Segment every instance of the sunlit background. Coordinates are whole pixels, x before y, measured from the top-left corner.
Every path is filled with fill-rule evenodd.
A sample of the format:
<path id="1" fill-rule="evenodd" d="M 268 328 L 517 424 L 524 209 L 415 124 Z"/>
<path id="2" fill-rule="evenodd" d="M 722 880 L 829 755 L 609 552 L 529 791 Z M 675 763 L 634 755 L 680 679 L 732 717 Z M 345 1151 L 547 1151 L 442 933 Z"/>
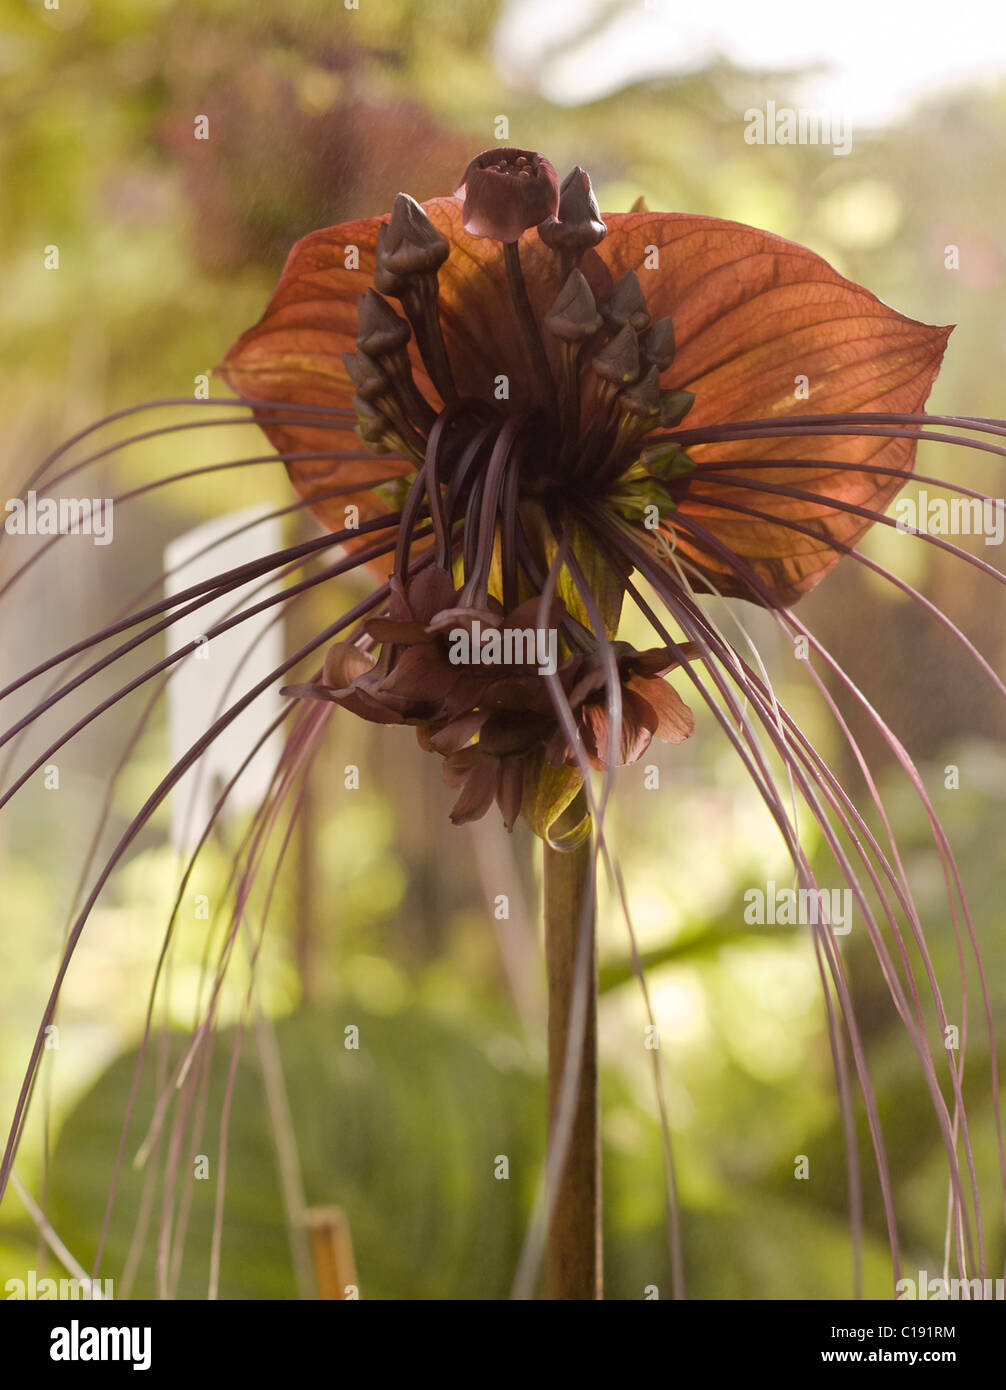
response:
<path id="1" fill-rule="evenodd" d="M 61 1 L 58 10 L 4 0 L 0 33 L 3 496 L 13 496 L 45 453 L 101 415 L 151 397 L 188 396 L 262 309 L 293 241 L 316 227 L 389 210 L 394 194 L 444 195 L 506 117 L 510 142 L 590 170 L 603 208 L 693 211 L 749 222 L 805 243 L 907 315 L 956 327 L 930 409 L 1003 416 L 1006 357 L 1006 29 L 992 4 L 696 5 L 420 0 L 256 0 Z M 172 1063 L 184 1048 L 225 931 L 224 892 L 248 810 L 226 817 L 184 889 L 101 1270 L 125 1293 L 206 1296 L 219 1172 L 226 1157 L 219 1292 L 230 1297 L 293 1297 L 311 1292 L 303 1245 L 288 1238 L 284 1200 L 345 1210 L 363 1297 L 506 1297 L 540 1174 L 544 1143 L 544 1011 L 537 844 L 523 826 L 508 838 L 495 819 L 454 830 L 438 767 L 404 730 L 375 730 L 346 716 L 329 724 L 264 925 L 265 871 L 225 975 L 208 1084 L 135 1165 Z M 789 877 L 782 842 L 713 719 L 701 714 L 694 739 L 643 759 L 659 768 L 659 789 L 645 788 L 643 764 L 621 773 L 608 831 L 626 880 L 656 1015 L 681 1195 L 688 1292 L 697 1297 L 846 1297 L 852 1285 L 842 1136 L 817 969 L 806 933 L 744 925 L 744 889 Z M 153 976 L 182 871 L 165 806 L 142 832 L 101 898 L 69 971 L 17 1169 L 70 1252 L 88 1269 L 96 1249 Z M 911 600 L 848 561 L 800 609 L 915 757 L 959 858 L 1002 1032 L 1006 1031 L 1006 937 L 1001 880 L 1006 762 L 1002 709 L 959 645 Z M 140 692 L 58 754 L 59 788 L 35 774 L 0 820 L 0 1109 L 6 1130 L 112 774 L 115 794 L 94 865 L 99 866 L 168 765 L 169 723 L 162 705 L 122 757 L 147 698 Z M 159 596 L 163 549 L 196 526 L 256 504 L 274 510 L 294 500 L 281 467 L 264 464 L 155 488 L 118 507 L 113 546 L 67 537 L 0 599 L 3 681 L 108 621 L 146 587 Z M 624 919 L 605 888 L 600 921 L 606 1272 L 609 1296 L 670 1295 L 658 1111 Z M 907 1271 L 943 1268 L 947 1169 L 921 1071 L 860 928 L 843 944 L 888 1147 Z M 841 704 L 883 791 L 952 1018 L 963 1023 L 956 945 L 924 809 L 882 743 L 847 702 Z M 864 547 L 939 604 L 1001 670 L 1006 630 L 996 585 L 922 542 L 885 530 Z M 268 452 L 255 430 L 235 425 L 165 436 L 108 458 L 67 486 L 74 495 L 112 496 L 173 473 Z M 745 624 L 786 703 L 878 829 L 862 777 L 820 699 L 764 614 L 709 605 L 729 637 Z M 1004 1256 L 986 1040 L 973 991 L 966 1086 L 992 1266 Z M 840 116 L 851 129 L 851 149 L 747 143 L 746 113 L 770 103 Z M 67 700 L 1 764 L 5 785 L 94 702 L 165 654 L 159 637 L 88 697 Z M 13 1189 L 0 1212 L 0 1286 L 30 1269 L 60 1273 Z M 867 1292 L 890 1292 L 890 1262 L 870 1144 L 860 1112 Z M 358 579 L 326 585 L 290 611 L 283 640 L 290 650 L 361 596 Z M 1004 471 L 991 456 L 926 445 L 919 467 L 1001 496 Z M 806 815 L 801 822 L 822 883 L 839 883 Z M 165 411 L 108 430 L 101 442 L 183 418 Z M 296 512 L 282 521 L 286 544 L 316 533 Z M 1000 554 L 967 537 L 959 543 L 1001 567 Z M 0 581 L 25 552 L 2 546 Z M 210 1180 L 195 1177 L 196 1154 L 209 1156 Z M 194 139 L 196 116 L 208 117 L 210 139 Z M 250 955 L 261 932 L 249 1010 Z"/>

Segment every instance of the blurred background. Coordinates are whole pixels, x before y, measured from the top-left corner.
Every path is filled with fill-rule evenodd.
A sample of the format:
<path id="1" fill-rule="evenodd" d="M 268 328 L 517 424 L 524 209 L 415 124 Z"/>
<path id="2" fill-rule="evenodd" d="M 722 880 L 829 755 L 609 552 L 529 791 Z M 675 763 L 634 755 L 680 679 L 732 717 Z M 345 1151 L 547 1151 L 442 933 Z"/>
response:
<path id="1" fill-rule="evenodd" d="M 472 153 L 495 144 L 501 115 L 513 143 L 589 169 L 603 210 L 625 210 L 642 194 L 651 208 L 736 218 L 801 241 L 909 316 L 957 326 L 929 409 L 1001 417 L 1006 346 L 1006 31 L 979 5 L 809 9 L 804 5 L 611 3 L 284 0 L 2 2 L 0 38 L 0 413 L 5 423 L 0 492 L 13 497 L 45 453 L 102 415 L 149 398 L 192 396 L 234 339 L 259 316 L 293 241 L 317 227 L 387 211 L 400 188 L 420 199 L 451 192 Z M 537 844 L 523 826 L 508 838 L 495 820 L 454 830 L 439 769 L 406 732 L 331 720 L 268 908 L 249 1011 L 250 948 L 240 936 L 224 979 L 211 1055 L 190 1098 L 173 1102 L 142 1167 L 132 1163 L 208 988 L 226 925 L 228 873 L 249 812 L 224 820 L 183 891 L 101 1266 L 119 1294 L 206 1296 L 219 1201 L 221 1295 L 287 1298 L 311 1292 L 302 1241 L 287 1235 L 288 1204 L 338 1205 L 347 1213 L 363 1297 L 506 1297 L 539 1178 L 544 1146 L 544 1012 Z M 736 758 L 704 711 L 688 745 L 651 750 L 660 788 L 647 789 L 643 764 L 622 772 L 608 830 L 627 883 L 657 1020 L 680 1188 L 688 1293 L 702 1298 L 845 1298 L 852 1288 L 843 1145 L 820 986 L 806 933 L 744 925 L 744 890 L 789 876 L 783 847 Z M 17 1169 L 73 1255 L 88 1269 L 97 1247 L 154 971 L 183 870 L 163 807 L 142 831 L 100 899 L 65 981 Z M 990 684 L 932 616 L 848 561 L 800 609 L 913 755 L 957 855 L 988 972 L 999 1033 L 1006 1033 L 1003 718 Z M 59 788 L 35 774 L 0 818 L 0 1108 L 6 1129 L 112 777 L 108 824 L 97 837 L 99 866 L 168 766 L 167 720 L 160 704 L 130 744 L 146 698 L 142 690 L 58 755 Z M 147 585 L 157 598 L 163 548 L 195 526 L 255 504 L 277 509 L 293 501 L 281 466 L 201 474 L 118 506 L 114 546 L 72 537 L 51 548 L 0 600 L 4 683 L 50 652 L 100 627 Z M 605 887 L 600 920 L 606 1271 L 609 1297 L 669 1296 L 660 1129 L 641 997 L 622 916 Z M 860 927 L 842 942 L 891 1161 L 906 1272 L 942 1268 L 947 1167 L 921 1070 Z M 884 795 L 953 1022 L 964 1024 L 957 946 L 925 811 L 880 739 L 839 696 Z M 934 547 L 876 527 L 864 548 L 939 604 L 1001 671 L 1006 629 L 996 584 Z M 171 474 L 268 452 L 253 429 L 237 425 L 162 436 L 105 458 L 68 489 L 76 495 L 114 495 Z M 856 760 L 773 624 L 739 606 L 781 696 L 878 828 Z M 966 1088 L 991 1263 L 1001 1269 L 1004 1248 L 987 1051 L 971 958 Z M 851 123 L 852 148 L 747 144 L 744 113 L 770 102 L 837 113 Z M 164 654 L 157 640 L 55 710 L 4 766 L 5 784 L 89 707 Z M 0 1212 L 0 1281 L 58 1270 L 13 1189 Z M 875 1171 L 860 1107 L 867 1293 L 889 1294 L 890 1267 Z M 927 444 L 919 469 L 1001 496 L 1004 470 L 992 456 Z M 325 585 L 288 612 L 284 641 L 291 649 L 362 595 L 358 579 Z M 108 429 L 100 443 L 186 417 L 166 409 Z M 839 884 L 807 816 L 800 820 L 822 882 Z M 262 930 L 269 873 L 261 873 L 247 919 L 253 938 Z M 282 521 L 286 544 L 316 533 L 296 511 Z M 958 542 L 998 566 L 998 552 L 967 536 Z M 0 581 L 25 553 L 3 546 Z"/>

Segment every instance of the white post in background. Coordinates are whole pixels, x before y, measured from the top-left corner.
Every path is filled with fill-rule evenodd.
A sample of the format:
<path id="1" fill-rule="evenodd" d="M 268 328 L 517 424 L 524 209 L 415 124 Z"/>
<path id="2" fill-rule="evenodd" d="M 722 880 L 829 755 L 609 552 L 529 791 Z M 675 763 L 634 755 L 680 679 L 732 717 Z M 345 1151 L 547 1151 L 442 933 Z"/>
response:
<path id="1" fill-rule="evenodd" d="M 178 663 L 167 686 L 169 757 L 174 764 L 223 712 L 279 665 L 283 658 L 283 623 L 277 617 L 282 605 L 275 605 L 208 640 L 205 635 L 218 622 L 279 592 L 281 584 L 260 578 L 207 603 L 166 630 L 170 653 L 196 640 L 197 648 Z M 171 792 L 171 838 L 176 854 L 193 850 L 203 832 L 222 784 L 230 779 L 271 720 L 279 714 L 282 702 L 278 692 L 285 678 L 277 677 L 274 688 L 266 690 L 221 733 Z M 165 571 L 170 571 L 165 584 L 167 597 L 209 578 L 278 550 L 282 546 L 280 519 L 274 517 L 217 544 L 204 555 L 192 558 L 218 539 L 268 513 L 265 506 L 255 506 L 217 518 L 177 538 L 165 549 Z M 230 793 L 225 808 L 232 814 L 261 804 L 283 745 L 279 730 L 268 739 Z"/>

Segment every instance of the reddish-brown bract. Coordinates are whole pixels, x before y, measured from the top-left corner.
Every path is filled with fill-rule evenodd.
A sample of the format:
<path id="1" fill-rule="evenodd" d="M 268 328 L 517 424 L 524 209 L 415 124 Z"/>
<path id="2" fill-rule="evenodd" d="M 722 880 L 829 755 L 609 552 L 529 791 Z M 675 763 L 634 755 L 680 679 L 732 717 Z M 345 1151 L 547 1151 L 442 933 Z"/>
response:
<path id="1" fill-rule="evenodd" d="M 695 393 L 688 431 L 746 420 L 856 411 L 918 412 L 937 374 L 950 329 L 923 325 L 896 312 L 801 245 L 753 228 L 711 217 L 643 212 L 605 215 L 608 237 L 582 259 L 581 268 L 599 303 L 626 269 L 636 270 L 652 318 L 672 317 L 677 351 L 660 384 Z M 758 574 L 782 603 L 791 603 L 815 585 L 840 557 L 838 545 L 852 545 L 869 525 L 868 519 L 829 507 L 829 499 L 882 511 L 901 484 L 900 479 L 851 470 L 849 464 L 871 463 L 907 473 L 914 463 L 914 439 L 854 435 L 794 436 L 697 445 L 688 450 L 698 466 L 680 510 L 695 516 Z M 243 397 L 351 409 L 354 389 L 340 358 L 356 346 L 358 296 L 373 283 L 378 217 L 313 232 L 295 245 L 264 315 L 231 349 L 220 368 L 226 382 Z M 501 245 L 464 232 L 460 201 L 441 197 L 423 205 L 431 221 L 450 240 L 451 253 L 439 272 L 439 314 L 459 393 L 492 402 L 495 380 L 507 377 L 510 402 L 533 399 L 535 383 L 508 287 Z M 324 526 L 341 528 L 347 503 L 356 502 L 364 519 L 389 509 L 368 485 L 412 465 L 375 456 L 372 460 L 293 462 L 288 471 L 299 494 L 306 499 L 334 486 L 359 483 L 359 493 L 313 508 Z M 702 477 L 710 463 L 754 459 L 813 459 L 807 471 L 757 469 L 758 482 L 796 482 L 820 502 L 760 493 L 758 508 L 815 528 L 818 538 L 704 505 L 708 494 L 750 505 L 750 491 Z M 540 322 L 560 289 L 551 252 L 533 228 L 520 237 L 519 250 L 531 304 Z M 333 433 L 314 426 L 269 425 L 267 412 L 259 412 L 267 434 L 279 451 L 331 450 Z M 717 556 L 696 550 L 694 541 L 678 528 L 675 542 L 723 593 L 751 593 Z M 413 342 L 408 347 L 417 385 L 436 406 L 440 403 Z M 558 371 L 560 345 L 545 333 L 545 348 Z M 796 394 L 806 377 L 806 397 Z"/>

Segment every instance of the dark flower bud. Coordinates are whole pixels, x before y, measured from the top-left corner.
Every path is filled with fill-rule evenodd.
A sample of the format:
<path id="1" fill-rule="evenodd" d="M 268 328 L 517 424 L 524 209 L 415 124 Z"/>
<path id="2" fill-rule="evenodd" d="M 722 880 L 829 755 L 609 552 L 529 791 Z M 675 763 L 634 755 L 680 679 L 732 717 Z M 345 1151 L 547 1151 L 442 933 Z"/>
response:
<path id="1" fill-rule="evenodd" d="M 358 394 L 353 397 L 353 404 L 357 417 L 357 433 L 361 440 L 377 452 L 389 452 L 390 426 L 384 415 Z"/>
<path id="2" fill-rule="evenodd" d="M 649 315 L 642 290 L 636 273 L 630 269 L 623 274 L 614 286 L 608 299 L 602 307 L 604 318 L 613 327 L 621 328 L 628 324 L 639 333 L 649 325 Z"/>
<path id="3" fill-rule="evenodd" d="M 695 471 L 695 463 L 678 444 L 665 441 L 645 448 L 640 455 L 639 464 L 652 475 L 669 479 L 687 476 Z"/>
<path id="4" fill-rule="evenodd" d="M 561 184 L 557 218 L 545 221 L 539 227 L 539 236 L 553 251 L 577 257 L 598 244 L 606 235 L 606 227 L 602 219 L 589 177 L 583 169 L 577 165 Z"/>
<path id="5" fill-rule="evenodd" d="M 400 275 L 394 274 L 386 268 L 388 223 L 382 223 L 378 229 L 376 244 L 376 262 L 374 278 L 374 288 L 383 295 L 400 298 L 407 292 L 409 283 L 407 279 Z"/>
<path id="6" fill-rule="evenodd" d="M 387 395 L 391 389 L 391 383 L 386 374 L 376 362 L 364 352 L 342 354 L 342 360 L 348 374 L 353 382 L 359 397 L 368 402 L 374 402 Z"/>
<path id="7" fill-rule="evenodd" d="M 404 278 L 435 273 L 447 258 L 449 251 L 449 242 L 434 226 L 420 205 L 407 194 L 399 193 L 394 201 L 390 221 L 379 230 L 377 248 L 377 270 L 384 277 Z"/>
<path id="8" fill-rule="evenodd" d="M 597 310 L 593 295 L 585 278 L 579 270 L 573 269 L 544 319 L 545 326 L 553 335 L 567 342 L 582 341 L 594 335 L 602 325 L 602 319 Z"/>
<path id="9" fill-rule="evenodd" d="M 659 370 L 655 365 L 651 365 L 635 384 L 622 391 L 619 397 L 620 406 L 632 414 L 644 417 L 657 417 L 661 407 L 661 394 L 659 386 Z"/>
<path id="10" fill-rule="evenodd" d="M 645 359 L 656 366 L 661 372 L 667 369 L 673 359 L 675 348 L 675 338 L 672 320 L 668 317 L 663 317 L 655 322 L 644 335 L 641 341 L 641 349 Z"/>
<path id="11" fill-rule="evenodd" d="M 549 161 L 536 152 L 506 147 L 484 151 L 471 161 L 454 195 L 464 198 L 463 219 L 465 230 L 474 236 L 494 239 L 506 243 L 516 242 L 525 230 L 555 216 L 559 203 L 558 177 Z"/>
<path id="12" fill-rule="evenodd" d="M 405 347 L 411 336 L 410 324 L 396 312 L 377 292 L 368 289 L 358 300 L 358 328 L 357 347 L 371 357 L 377 358 L 385 357 Z"/>
<path id="13" fill-rule="evenodd" d="M 661 424 L 666 428 L 672 428 L 680 423 L 691 409 L 695 399 L 694 393 L 683 390 L 672 390 L 661 393 L 660 404 L 660 416 Z"/>
<path id="14" fill-rule="evenodd" d="M 592 362 L 594 372 L 604 380 L 621 387 L 630 384 L 638 378 L 640 371 L 639 355 L 637 337 L 631 326 L 626 325 L 601 350 Z"/>

